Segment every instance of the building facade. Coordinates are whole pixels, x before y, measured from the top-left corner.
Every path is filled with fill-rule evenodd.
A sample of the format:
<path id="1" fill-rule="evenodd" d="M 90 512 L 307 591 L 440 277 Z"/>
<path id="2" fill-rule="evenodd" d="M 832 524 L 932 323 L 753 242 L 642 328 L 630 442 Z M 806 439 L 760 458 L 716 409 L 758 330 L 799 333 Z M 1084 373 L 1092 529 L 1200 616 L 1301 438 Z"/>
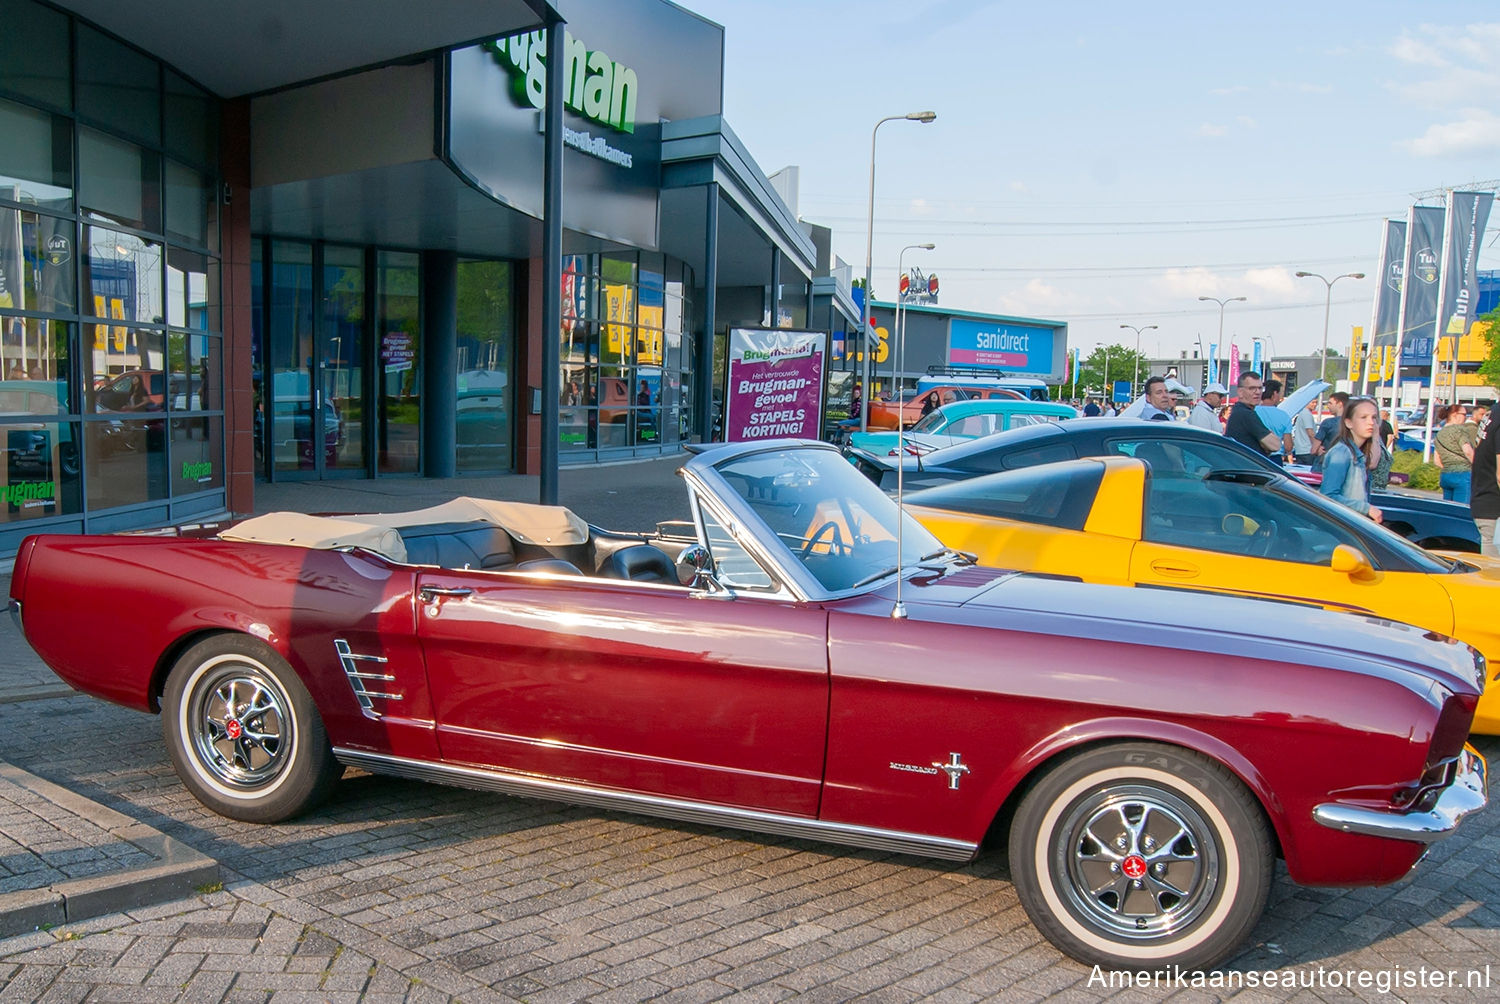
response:
<path id="1" fill-rule="evenodd" d="M 672 451 L 707 432 L 728 327 L 812 321 L 817 248 L 722 116 L 723 29 L 665 0 L 438 0 L 419 9 L 387 0 L 366 3 L 367 29 L 350 33 L 337 11 L 277 0 L 117 5 L 91 0 L 0 0 L 0 331 L 1 555 L 12 553 L 25 532 L 126 530 L 251 509 L 256 481 L 541 472 L 550 430 L 558 462 L 579 464 Z M 561 95 L 560 165 L 548 159 L 547 89 Z M 558 289 L 546 284 L 551 224 L 560 222 Z M 562 192 L 556 218 L 547 216 L 551 183 Z"/>

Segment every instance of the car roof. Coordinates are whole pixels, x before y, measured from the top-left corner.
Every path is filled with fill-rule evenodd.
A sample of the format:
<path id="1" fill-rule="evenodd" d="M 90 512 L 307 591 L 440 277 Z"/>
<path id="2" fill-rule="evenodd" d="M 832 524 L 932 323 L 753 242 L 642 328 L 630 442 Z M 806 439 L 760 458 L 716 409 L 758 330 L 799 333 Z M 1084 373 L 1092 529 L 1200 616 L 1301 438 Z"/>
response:
<path id="1" fill-rule="evenodd" d="M 973 399 L 951 402 L 936 409 L 946 416 L 977 414 L 996 414 L 1020 412 L 1063 415 L 1068 416 L 1076 415 L 1075 409 L 1058 403 L 1012 398 L 991 398 L 987 399 Z"/>
<path id="2" fill-rule="evenodd" d="M 1044 441 L 1071 441 L 1100 440 L 1124 434 L 1133 438 L 1168 439 L 1183 441 L 1218 442 L 1241 454 L 1258 469 L 1281 470 L 1266 458 L 1221 434 L 1180 422 L 1151 422 L 1129 418 L 1077 418 L 1013 429 L 934 450 L 923 458 L 923 468 L 935 468 L 964 461 L 972 457 L 1039 444 Z"/>

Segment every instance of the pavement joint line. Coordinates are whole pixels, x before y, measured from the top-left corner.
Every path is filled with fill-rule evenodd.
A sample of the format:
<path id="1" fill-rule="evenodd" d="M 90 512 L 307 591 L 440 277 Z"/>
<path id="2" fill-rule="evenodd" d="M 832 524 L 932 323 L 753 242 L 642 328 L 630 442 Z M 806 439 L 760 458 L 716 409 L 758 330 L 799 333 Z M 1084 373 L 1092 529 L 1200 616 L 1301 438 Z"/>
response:
<path id="1" fill-rule="evenodd" d="M 68 813 L 85 820 L 150 857 L 150 864 L 55 883 L 35 889 L 0 893 L 0 939 L 27 933 L 45 926 L 55 926 L 190 896 L 202 887 L 218 881 L 219 867 L 215 860 L 148 825 L 0 760 L 0 780 L 32 793 Z"/>

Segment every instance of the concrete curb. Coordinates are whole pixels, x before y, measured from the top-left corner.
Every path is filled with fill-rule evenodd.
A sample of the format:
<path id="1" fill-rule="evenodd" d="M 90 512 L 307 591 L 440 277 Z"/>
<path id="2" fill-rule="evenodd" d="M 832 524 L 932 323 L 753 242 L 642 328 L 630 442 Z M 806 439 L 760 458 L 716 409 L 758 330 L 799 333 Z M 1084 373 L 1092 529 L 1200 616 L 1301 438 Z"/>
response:
<path id="1" fill-rule="evenodd" d="M 152 864 L 55 883 L 42 888 L 0 894 L 0 938 L 26 933 L 45 925 L 54 926 L 189 896 L 199 889 L 219 881 L 218 862 L 145 824 L 44 780 L 6 762 L 0 760 L 0 779 L 29 791 L 64 810 L 82 818 L 145 853 L 152 859 Z"/>

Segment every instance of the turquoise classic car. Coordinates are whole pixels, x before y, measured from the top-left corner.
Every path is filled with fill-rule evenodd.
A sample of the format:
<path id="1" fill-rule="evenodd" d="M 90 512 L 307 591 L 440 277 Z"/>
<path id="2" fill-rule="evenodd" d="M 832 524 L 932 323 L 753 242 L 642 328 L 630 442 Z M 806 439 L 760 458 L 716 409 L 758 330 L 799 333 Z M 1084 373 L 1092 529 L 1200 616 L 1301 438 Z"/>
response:
<path id="1" fill-rule="evenodd" d="M 920 454 L 993 433 L 1035 424 L 1054 422 L 1077 417 L 1076 409 L 1066 405 L 1042 401 L 1007 399 L 984 399 L 953 402 L 939 407 L 921 418 L 904 436 L 904 447 L 909 454 Z M 848 446 L 894 457 L 897 450 L 897 433 L 891 430 L 851 434 Z"/>

